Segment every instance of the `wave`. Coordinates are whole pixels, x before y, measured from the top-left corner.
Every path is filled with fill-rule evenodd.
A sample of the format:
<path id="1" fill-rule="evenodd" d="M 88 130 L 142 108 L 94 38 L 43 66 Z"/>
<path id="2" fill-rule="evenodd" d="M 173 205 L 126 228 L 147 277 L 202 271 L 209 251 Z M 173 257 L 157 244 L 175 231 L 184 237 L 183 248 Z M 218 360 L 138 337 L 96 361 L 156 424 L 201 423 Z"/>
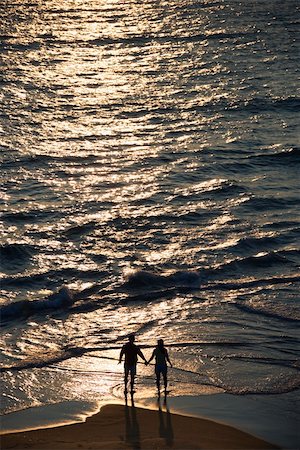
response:
<path id="1" fill-rule="evenodd" d="M 10 244 L 4 244 L 0 245 L 1 270 L 5 272 L 20 270 L 20 266 L 23 266 L 29 263 L 31 259 L 37 251 L 36 247 L 32 245 L 24 243 L 12 243 Z"/>
<path id="2" fill-rule="evenodd" d="M 278 245 L 278 238 L 276 237 L 244 237 L 240 239 L 233 245 L 234 246 L 229 247 L 231 251 L 237 251 L 243 253 L 248 250 L 254 251 L 263 249 L 267 247 L 271 247 L 276 245 L 277 243 Z"/>
<path id="3" fill-rule="evenodd" d="M 40 317 L 51 314 L 51 316 L 60 315 L 62 311 L 65 317 L 66 313 L 70 314 L 91 312 L 97 310 L 106 302 L 110 302 L 113 297 L 113 291 L 106 291 L 102 285 L 95 284 L 80 291 L 74 292 L 70 290 L 67 286 L 63 286 L 56 292 L 44 299 L 34 300 L 23 300 L 11 303 L 7 303 L 0 306 L 1 325 L 4 326 L 8 323 L 17 320 L 23 320 L 33 315 L 38 314 Z M 98 295 L 101 290 L 101 298 L 100 303 L 97 299 L 87 300 L 92 296 Z M 122 302 L 121 294 L 116 302 L 117 304 Z"/>
<path id="4" fill-rule="evenodd" d="M 293 360 L 287 361 L 267 358 L 263 359 L 257 358 L 247 358 L 240 357 L 246 362 L 256 364 L 276 365 L 280 367 L 286 367 L 294 372 L 288 377 L 283 375 L 273 380 L 263 381 L 254 385 L 246 383 L 235 385 L 234 379 L 230 382 L 215 377 L 206 370 L 205 364 L 202 368 L 201 372 L 185 369 L 182 367 L 173 366 L 173 370 L 186 373 L 191 375 L 196 383 L 195 376 L 207 377 L 209 381 L 209 385 L 220 388 L 225 392 L 238 395 L 261 394 L 276 394 L 295 391 L 294 390 L 299 389 L 300 378 Z M 47 353 L 36 353 L 18 362 L 0 368 L 0 373 L 11 372 L 16 372 L 36 368 L 52 368 L 59 370 L 81 371 L 80 369 L 72 367 L 69 368 L 64 365 L 60 366 L 60 363 L 72 358 L 79 358 L 89 353 L 97 358 L 118 361 L 118 358 L 110 356 L 104 356 L 106 351 L 116 350 L 120 352 L 121 344 L 92 347 L 78 347 L 66 346 L 56 351 L 51 351 Z M 174 348 L 222 346 L 236 347 L 237 346 L 243 346 L 247 343 L 231 342 L 174 342 L 168 344 L 168 348 Z M 141 345 L 141 349 L 152 349 L 154 345 Z M 87 373 L 94 373 L 96 372 L 88 369 Z M 236 356 L 229 358 L 236 359 Z M 202 379 L 201 384 L 204 384 Z"/>
<path id="5" fill-rule="evenodd" d="M 103 287 L 103 283 L 99 284 L 96 283 L 91 286 L 76 292 L 70 290 L 67 286 L 63 286 L 56 292 L 44 299 L 34 300 L 23 300 L 10 303 L 6 303 L 0 306 L 1 326 L 5 326 L 10 322 L 17 320 L 23 320 L 33 315 L 38 314 L 40 318 L 50 315 L 54 317 L 60 318 L 62 313 L 64 318 L 68 314 L 83 313 L 92 312 L 102 307 L 103 304 L 110 303 L 114 300 L 116 305 L 123 303 L 122 293 L 116 293 L 113 289 L 107 289 Z M 107 285 L 111 286 L 110 282 L 107 282 Z M 115 300 L 114 295 L 118 295 Z"/>
<path id="6" fill-rule="evenodd" d="M 238 208 L 246 209 L 250 208 L 255 211 L 268 211 L 274 209 L 278 209 L 281 211 L 286 209 L 287 207 L 298 208 L 299 204 L 298 198 L 290 197 L 275 197 L 277 198 L 265 196 L 266 197 L 259 197 L 253 196 L 246 200 L 242 204 L 238 205 Z"/>
<path id="7" fill-rule="evenodd" d="M 86 347 L 76 346 L 63 346 L 60 350 L 33 354 L 33 355 L 11 365 L 0 367 L 0 372 L 14 371 L 27 370 L 25 369 L 48 367 L 54 364 L 65 361 L 71 358 L 80 357 L 86 354 L 96 352 L 102 352 L 114 350 L 120 351 L 122 347 L 124 339 L 128 336 L 120 336 L 115 342 L 116 345 L 109 344 L 105 346 Z M 178 348 L 210 346 L 237 347 L 245 345 L 245 342 L 223 342 L 213 341 L 211 342 L 202 341 L 198 342 L 174 342 L 167 345 L 168 348 Z M 153 344 L 147 344 L 138 346 L 142 349 L 153 349 Z M 150 322 L 143 325 L 138 331 L 144 330 L 151 325 L 153 321 Z M 117 341 L 122 341 L 122 345 L 118 344 Z M 116 359 L 114 358 L 106 357 L 109 359 Z M 107 358 L 104 356 L 100 356 L 100 357 Z"/>
<path id="8" fill-rule="evenodd" d="M 149 290 L 154 293 L 158 297 L 167 294 L 174 295 L 179 292 L 183 293 L 195 290 L 207 291 L 208 290 L 237 290 L 249 288 L 254 288 L 284 284 L 284 285 L 298 283 L 300 282 L 300 275 L 297 274 L 288 276 L 277 276 L 266 278 L 258 278 L 250 280 L 244 280 L 242 279 L 226 281 L 210 281 L 210 275 L 214 274 L 215 270 L 206 269 L 200 272 L 194 271 L 184 271 L 170 275 L 161 275 L 145 271 L 139 271 L 130 275 L 123 285 L 126 289 L 130 288 L 139 291 L 140 289 L 143 295 L 139 294 L 127 298 L 135 300 L 144 298 L 150 300 L 149 294 Z M 162 288 L 167 289 L 162 291 Z"/>
<path id="9" fill-rule="evenodd" d="M 139 270 L 128 275 L 126 280 L 124 284 L 125 287 L 133 288 L 137 288 L 150 287 L 154 289 L 160 286 L 163 287 L 187 286 L 192 287 L 192 286 L 199 287 L 202 277 L 199 272 L 195 271 L 179 271 L 169 274 L 155 274 L 157 273 L 141 270 Z"/>
<path id="10" fill-rule="evenodd" d="M 144 46 L 154 42 L 166 43 L 171 42 L 198 42 L 210 40 L 239 39 L 245 37 L 253 37 L 256 33 L 242 32 L 228 32 L 218 31 L 217 32 L 188 34 L 167 34 L 163 33 L 159 34 L 150 34 L 152 33 L 122 37 L 117 37 L 103 36 L 92 39 L 82 39 L 78 38 L 67 40 L 69 39 L 61 39 L 57 37 L 52 33 L 40 35 L 35 40 L 24 42 L 19 42 L 12 36 L 7 36 L 3 43 L 3 50 L 14 50 L 19 51 L 38 50 L 46 44 L 49 48 L 59 46 L 109 46 L 113 45 L 140 46 Z"/>
<path id="11" fill-rule="evenodd" d="M 24 318 L 39 312 L 68 307 L 74 303 L 74 297 L 72 293 L 68 287 L 64 286 L 56 293 L 52 294 L 48 298 L 34 301 L 26 300 L 18 301 L 13 303 L 5 304 L 0 306 L 0 312 L 2 324 L 6 321 L 11 320 L 17 319 Z"/>
<path id="12" fill-rule="evenodd" d="M 102 37 L 87 41 L 80 41 L 85 44 L 102 45 L 113 45 L 117 44 L 130 45 L 145 45 L 149 43 L 156 42 L 195 42 L 199 42 L 207 40 L 213 40 L 220 39 L 218 40 L 229 39 L 236 39 L 241 37 L 253 35 L 252 33 L 242 32 L 231 33 L 221 32 L 216 32 L 212 33 L 202 33 L 187 35 L 181 35 L 177 34 L 169 35 L 168 34 L 154 35 L 150 34 L 144 35 L 136 35 L 131 37 L 117 38 Z"/>
<path id="13" fill-rule="evenodd" d="M 4 163 L 4 168 L 9 168 L 18 166 L 23 167 L 29 165 L 32 167 L 32 165 L 42 166 L 46 168 L 51 164 L 51 169 L 54 161 L 60 164 L 62 160 L 66 163 L 76 163 L 81 164 L 85 162 L 85 161 L 89 163 L 99 161 L 99 157 L 91 153 L 89 154 L 66 155 L 62 153 L 61 155 L 32 154 L 18 155 L 14 157 L 7 159 Z"/>
<path id="14" fill-rule="evenodd" d="M 296 283 L 300 283 L 300 275 L 296 275 L 286 276 L 276 276 L 268 278 L 256 279 L 247 281 L 241 280 L 225 282 L 214 282 L 202 287 L 201 289 L 206 290 L 216 289 L 223 290 L 238 290 L 248 288 L 256 288 L 266 286 L 270 286 L 284 284 L 284 285 Z"/>
<path id="15" fill-rule="evenodd" d="M 294 258 L 298 259 L 300 256 L 300 250 L 296 249 L 286 249 L 288 250 L 284 250 L 280 251 L 281 256 L 288 259 L 293 262 L 294 262 Z"/>
<path id="16" fill-rule="evenodd" d="M 223 179 L 219 180 L 213 180 L 209 182 L 205 182 L 187 189 L 182 189 L 177 194 L 177 189 L 171 197 L 171 201 L 175 200 L 176 201 L 179 199 L 190 200 L 207 194 L 216 196 L 220 196 L 224 195 L 228 196 L 233 195 L 237 195 L 245 192 L 245 189 L 240 185 L 234 181 Z"/>
<path id="17" fill-rule="evenodd" d="M 147 271 L 137 271 L 128 275 L 124 283 L 116 288 L 107 281 L 108 289 L 96 283 L 89 287 L 77 292 L 72 292 L 65 286 L 45 299 L 35 300 L 22 300 L 0 306 L 0 312 L 3 325 L 16 320 L 23 320 L 35 314 L 44 315 L 51 312 L 51 316 L 63 313 L 68 314 L 92 312 L 100 308 L 105 304 L 114 302 L 115 306 L 131 303 L 156 301 L 162 299 L 172 298 L 179 293 L 183 294 L 198 290 L 204 291 L 219 290 L 236 290 L 281 284 L 296 283 L 300 281 L 300 275 L 273 277 L 264 279 L 227 281 L 222 282 L 210 280 L 210 275 L 222 269 L 219 267 L 213 270 L 191 271 L 179 271 L 169 274 L 159 274 Z M 44 280 L 45 274 L 35 275 L 35 282 Z M 17 278 L 18 283 L 23 284 L 25 278 L 30 280 L 31 276 Z M 95 271 L 98 280 L 99 272 Z M 90 270 L 87 275 L 90 279 Z"/>
<path id="18" fill-rule="evenodd" d="M 267 153 L 251 155 L 246 158 L 251 161 L 255 161 L 255 164 L 262 164 L 264 165 L 269 163 L 283 165 L 281 164 L 300 163 L 300 148 L 296 147 L 294 147 L 281 151 L 273 153 Z"/>
<path id="19" fill-rule="evenodd" d="M 59 213 L 55 210 L 42 209 L 40 210 L 29 210 L 25 211 L 7 212 L 2 215 L 2 220 L 9 223 L 22 222 L 30 223 L 31 222 L 39 222 L 39 221 L 43 222 L 52 218 L 56 217 Z"/>
<path id="20" fill-rule="evenodd" d="M 291 232 L 291 233 L 295 232 L 298 234 L 300 230 L 299 223 L 299 221 L 293 220 L 280 220 L 276 222 L 266 222 L 266 223 L 262 225 L 262 229 L 277 229 L 282 230 L 282 232 Z"/>
<path id="21" fill-rule="evenodd" d="M 39 354 L 33 355 L 19 362 L 9 366 L 4 366 L 0 368 L 0 372 L 15 371 L 19 371 L 34 368 L 40 368 L 47 367 L 53 364 L 61 362 L 74 357 L 79 357 L 85 353 L 85 349 L 81 348 L 64 348 L 58 351 L 47 353 L 43 355 Z"/>
<path id="22" fill-rule="evenodd" d="M 266 383 L 258 384 L 254 386 L 239 386 L 229 385 L 228 383 L 220 381 L 216 382 L 212 381 L 213 385 L 222 389 L 226 392 L 231 394 L 240 395 L 270 395 L 287 393 L 295 391 L 299 389 L 300 385 L 300 376 L 296 373 L 293 377 L 281 379 L 275 381 Z"/>
<path id="23" fill-rule="evenodd" d="M 41 48 L 43 44 L 42 43 L 41 41 L 32 41 L 27 43 L 9 42 L 9 41 L 3 43 L 3 50 L 9 50 L 11 49 L 23 51 L 30 50 L 37 50 Z"/>
<path id="24" fill-rule="evenodd" d="M 258 97 L 253 99 L 232 101 L 225 98 L 219 98 L 205 102 L 192 104 L 186 107 L 184 111 L 199 112 L 209 109 L 212 111 L 224 111 L 239 112 L 256 113 L 268 111 L 276 112 L 278 110 L 284 112 L 299 112 L 300 101 L 299 97 L 278 98 Z"/>
<path id="25" fill-rule="evenodd" d="M 291 322 L 299 323 L 300 319 L 300 315 L 298 318 L 295 314 L 295 311 L 292 309 L 288 310 L 285 306 L 284 310 L 280 310 L 276 304 L 267 306 L 251 305 L 250 304 L 234 303 L 235 307 L 242 311 L 247 313 L 254 314 L 264 317 Z"/>
<path id="26" fill-rule="evenodd" d="M 290 264 L 291 260 L 286 257 L 291 255 L 288 251 L 283 252 L 279 251 L 274 251 L 270 252 L 261 252 L 255 255 L 242 258 L 238 258 L 220 265 L 215 269 L 225 272 L 231 270 L 238 271 L 245 268 L 253 269 L 264 267 L 270 267 L 275 265 Z M 290 253 L 294 256 L 294 250 Z"/>
<path id="27" fill-rule="evenodd" d="M 63 235 L 69 239 L 75 239 L 84 235 L 94 230 L 97 223 L 96 221 L 90 221 L 88 222 L 80 225 L 72 226 L 67 229 L 63 232 Z"/>
<path id="28" fill-rule="evenodd" d="M 83 270 L 75 268 L 65 268 L 58 270 L 50 270 L 46 272 L 30 273 L 32 274 L 17 276 L 9 276 L 1 278 L 1 284 L 2 288 L 15 287 L 21 286 L 25 284 L 30 285 L 37 283 L 41 283 L 45 284 L 45 280 L 49 281 L 55 280 L 88 279 L 96 279 L 96 280 L 107 277 L 107 272 L 103 272 L 99 270 L 95 269 Z"/>
<path id="29" fill-rule="evenodd" d="M 257 112 L 272 111 L 281 110 L 285 111 L 298 112 L 300 105 L 300 98 L 291 96 L 286 98 L 257 97 L 241 101 L 234 102 L 223 99 L 216 102 L 215 105 L 216 106 L 222 105 L 226 110 L 243 111 Z"/>
<path id="30" fill-rule="evenodd" d="M 288 110 L 294 112 L 298 112 L 300 107 L 300 99 L 297 97 L 289 97 L 285 98 L 254 98 L 246 102 L 240 109 L 249 109 L 255 111 L 276 110 L 280 109 L 281 110 Z"/>

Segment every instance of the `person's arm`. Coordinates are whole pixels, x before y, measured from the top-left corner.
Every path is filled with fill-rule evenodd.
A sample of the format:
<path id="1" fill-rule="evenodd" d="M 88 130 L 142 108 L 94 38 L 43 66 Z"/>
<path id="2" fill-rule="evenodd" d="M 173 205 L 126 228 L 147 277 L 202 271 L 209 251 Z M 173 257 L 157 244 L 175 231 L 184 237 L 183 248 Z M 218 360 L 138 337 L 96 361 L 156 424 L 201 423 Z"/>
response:
<path id="1" fill-rule="evenodd" d="M 123 346 L 120 352 L 119 359 L 118 363 L 120 364 L 122 360 L 122 358 L 124 354 L 124 346 Z"/>
<path id="2" fill-rule="evenodd" d="M 140 349 L 139 347 L 137 350 L 137 354 L 143 359 L 146 364 L 148 364 L 148 363 L 141 350 Z"/>
<path id="3" fill-rule="evenodd" d="M 170 361 L 168 352 L 166 349 L 166 359 L 170 365 L 170 367 L 173 367 L 171 361 Z"/>
<path id="4" fill-rule="evenodd" d="M 155 356 L 155 349 L 154 349 L 151 357 L 148 361 L 148 364 L 152 361 Z"/>

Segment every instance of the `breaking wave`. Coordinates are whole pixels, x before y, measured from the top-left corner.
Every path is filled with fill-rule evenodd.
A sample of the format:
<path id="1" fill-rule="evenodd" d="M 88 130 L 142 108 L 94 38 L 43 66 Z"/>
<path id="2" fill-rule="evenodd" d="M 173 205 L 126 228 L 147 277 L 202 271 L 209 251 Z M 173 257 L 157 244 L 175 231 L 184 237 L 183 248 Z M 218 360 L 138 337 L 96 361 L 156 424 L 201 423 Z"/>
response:
<path id="1" fill-rule="evenodd" d="M 18 319 L 27 317 L 33 314 L 43 311 L 53 310 L 61 308 L 67 308 L 71 306 L 74 302 L 74 297 L 72 293 L 68 287 L 62 287 L 58 292 L 51 295 L 48 298 L 34 301 L 25 300 L 1 305 L 0 310 L 1 318 L 3 324 L 3 321 Z"/>
<path id="2" fill-rule="evenodd" d="M 23 300 L 4 304 L 0 306 L 0 312 L 3 324 L 13 320 L 22 320 L 34 314 L 43 314 L 47 312 L 62 309 L 71 314 L 93 311 L 101 307 L 104 303 L 125 304 L 129 302 L 147 302 L 162 299 L 171 298 L 178 293 L 185 293 L 196 290 L 202 291 L 221 290 L 236 290 L 270 286 L 280 284 L 299 283 L 300 275 L 295 274 L 282 276 L 275 276 L 264 278 L 227 280 L 223 281 L 215 279 L 216 275 L 228 274 L 241 268 L 250 266 L 257 267 L 263 267 L 278 263 L 282 264 L 287 258 L 298 257 L 298 251 L 292 250 L 277 254 L 273 252 L 264 255 L 235 260 L 210 268 L 205 268 L 201 270 L 183 270 L 170 273 L 158 273 L 145 270 L 133 271 L 126 276 L 123 284 L 116 288 L 107 283 L 108 288 L 96 282 L 92 286 L 77 292 L 72 292 L 68 287 L 64 286 L 57 292 L 44 299 L 32 300 Z M 1 280 L 6 287 L 22 285 L 26 281 L 28 285 L 42 282 L 47 279 L 62 277 L 64 275 L 99 280 L 99 275 L 105 278 L 106 274 L 97 270 L 81 271 L 73 269 L 66 269 L 59 272 L 55 271 L 18 277 L 7 277 Z"/>

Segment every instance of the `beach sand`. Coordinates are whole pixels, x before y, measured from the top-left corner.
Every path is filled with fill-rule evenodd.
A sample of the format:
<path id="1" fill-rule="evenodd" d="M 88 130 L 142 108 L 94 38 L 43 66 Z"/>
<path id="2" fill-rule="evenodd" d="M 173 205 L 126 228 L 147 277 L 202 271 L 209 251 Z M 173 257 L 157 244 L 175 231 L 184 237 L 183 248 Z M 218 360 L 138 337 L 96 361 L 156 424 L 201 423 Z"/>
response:
<path id="1" fill-rule="evenodd" d="M 12 449 L 53 450 L 76 449 L 113 450 L 129 449 L 138 450 L 149 449 L 153 450 L 168 449 L 188 450 L 193 449 L 274 449 L 278 447 L 237 429 L 210 420 L 179 415 L 171 413 L 161 407 L 156 410 L 152 410 L 123 405 L 104 405 L 98 413 L 88 418 L 85 422 L 50 428 L 1 435 L 1 450 Z"/>

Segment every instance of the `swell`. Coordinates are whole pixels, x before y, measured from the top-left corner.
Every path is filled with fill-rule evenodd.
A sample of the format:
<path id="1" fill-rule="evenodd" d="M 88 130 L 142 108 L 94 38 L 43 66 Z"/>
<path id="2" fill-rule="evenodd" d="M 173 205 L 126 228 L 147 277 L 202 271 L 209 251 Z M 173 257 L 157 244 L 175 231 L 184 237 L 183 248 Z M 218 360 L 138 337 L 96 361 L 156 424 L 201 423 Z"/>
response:
<path id="1" fill-rule="evenodd" d="M 64 154 L 58 155 L 42 155 L 44 154 L 36 155 L 29 154 L 25 155 L 17 155 L 12 158 L 7 158 L 2 164 L 2 169 L 9 169 L 19 167 L 29 166 L 32 168 L 33 164 L 35 166 L 47 168 L 55 163 L 61 164 L 62 159 L 66 163 L 74 163 L 83 164 L 84 162 L 91 163 L 95 163 L 100 158 L 97 156 L 92 154 L 76 155 L 68 155 Z"/>
<path id="2" fill-rule="evenodd" d="M 214 289 L 227 290 L 238 290 L 246 288 L 254 288 L 266 286 L 270 286 L 283 284 L 286 285 L 300 282 L 300 275 L 293 275 L 289 276 L 276 276 L 268 278 L 257 279 L 248 281 L 238 280 L 240 281 L 220 282 L 210 283 L 202 289 L 206 289 L 206 290 L 214 288 Z"/>
<path id="3" fill-rule="evenodd" d="M 274 113 L 278 112 L 285 113 L 295 113 L 299 111 L 300 104 L 300 100 L 298 97 L 290 96 L 285 98 L 269 97 L 256 97 L 246 100 L 243 99 L 234 101 L 223 98 L 216 98 L 208 100 L 205 102 L 193 104 L 184 108 L 185 111 L 190 112 L 202 112 L 207 110 L 211 111 L 220 112 L 228 111 L 232 113 L 261 113 L 265 112 Z"/>
<path id="4" fill-rule="evenodd" d="M 42 319 L 47 320 L 48 316 L 60 319 L 70 314 L 92 312 L 100 308 L 104 305 L 113 301 L 117 305 L 123 302 L 122 293 L 116 293 L 109 282 L 107 282 L 108 290 L 105 286 L 105 282 L 100 285 L 96 283 L 91 286 L 79 291 L 72 291 L 67 286 L 63 286 L 56 292 L 43 299 L 31 300 L 23 300 L 10 303 L 5 303 L 0 306 L 1 326 L 3 327 L 8 325 L 12 322 L 24 320 L 34 315 Z M 113 299 L 116 294 L 118 299 Z"/>
<path id="5" fill-rule="evenodd" d="M 271 110 L 278 110 L 294 112 L 298 112 L 300 107 L 300 98 L 294 96 L 283 98 L 267 98 L 269 97 L 261 98 L 257 97 L 252 99 L 245 102 L 236 103 L 232 103 L 230 106 L 231 109 L 241 110 L 245 110 L 253 112 Z"/>
<path id="6" fill-rule="evenodd" d="M 300 148 L 296 147 L 294 147 L 278 152 L 270 153 L 266 153 L 250 155 L 246 158 L 258 165 L 260 164 L 264 165 L 269 163 L 270 164 L 279 164 L 277 165 L 300 163 Z"/>
<path id="7" fill-rule="evenodd" d="M 74 239 L 78 237 L 80 237 L 94 230 L 98 223 L 95 221 L 90 221 L 81 225 L 72 226 L 68 228 L 63 232 L 63 236 L 69 239 Z"/>
<path id="8" fill-rule="evenodd" d="M 115 306 L 131 303 L 147 302 L 162 299 L 171 298 L 176 294 L 176 289 L 170 288 L 155 289 L 151 292 L 147 292 L 144 296 L 141 292 L 136 295 L 127 295 L 123 293 L 124 289 L 115 290 L 108 281 L 107 283 L 108 288 L 103 287 L 103 282 L 101 285 L 96 283 L 89 287 L 77 292 L 70 291 L 67 287 L 63 286 L 60 290 L 43 299 L 31 300 L 24 300 L 2 304 L 0 310 L 1 321 L 0 326 L 4 327 L 8 325 L 12 322 L 25 320 L 34 315 L 46 320 L 48 316 L 60 318 L 72 314 L 92 312 L 102 307 L 107 303 L 112 305 L 112 301 Z"/>
<path id="9" fill-rule="evenodd" d="M 257 237 L 253 236 L 240 238 L 236 243 L 228 248 L 231 252 L 241 253 L 243 256 L 247 251 L 256 252 L 266 251 L 268 249 L 275 248 L 282 244 L 282 238 L 281 233 L 280 235 L 272 236 Z M 289 256 L 293 257 L 299 255 L 300 257 L 300 252 L 296 249 L 291 249 L 289 250 L 281 250 L 279 253 L 283 256 L 288 258 Z M 276 259 L 276 252 L 275 257 Z"/>
<path id="10" fill-rule="evenodd" d="M 2 220 L 6 222 L 12 223 L 19 222 L 17 223 L 25 222 L 29 223 L 34 222 L 43 222 L 52 220 L 58 217 L 62 214 L 58 211 L 53 209 L 47 209 L 37 210 L 33 209 L 33 210 L 10 212 L 3 213 Z"/>
<path id="11" fill-rule="evenodd" d="M 187 286 L 195 286 L 200 286 L 201 276 L 199 272 L 195 271 L 178 271 L 173 273 L 169 275 L 160 274 L 147 271 L 141 270 L 132 273 L 128 276 L 126 282 L 125 280 L 124 286 L 130 288 L 140 288 L 151 287 L 153 288 L 160 287 Z"/>
<path id="12" fill-rule="evenodd" d="M 263 267 L 267 268 L 276 265 L 281 265 L 295 263 L 294 258 L 299 256 L 299 251 L 295 249 L 288 250 L 265 252 L 261 252 L 257 254 L 246 257 L 238 258 L 220 265 L 221 266 L 216 267 L 216 270 L 225 272 L 233 270 L 239 270 L 247 268 L 250 269 L 255 269 Z M 249 244 L 248 241 L 241 243 L 242 247 Z M 256 242 L 253 240 L 252 245 Z"/>
<path id="13" fill-rule="evenodd" d="M 296 147 L 292 147 L 283 151 L 275 152 L 268 152 L 245 155 L 242 159 L 239 154 L 239 159 L 235 161 L 228 161 L 228 156 L 225 154 L 222 162 L 222 155 L 220 157 L 220 150 L 217 155 L 215 153 L 215 158 L 221 159 L 221 163 L 220 165 L 224 170 L 239 174 L 239 177 L 242 171 L 247 173 L 250 171 L 256 170 L 260 167 L 270 166 L 275 167 L 280 167 L 284 166 L 292 168 L 300 163 L 300 149 Z"/>
<path id="14" fill-rule="evenodd" d="M 25 284 L 29 285 L 33 285 L 36 283 L 45 283 L 46 279 L 47 283 L 61 279 L 99 279 L 103 278 L 105 279 L 108 275 L 108 273 L 98 270 L 83 270 L 75 268 L 64 268 L 59 270 L 50 270 L 46 272 L 42 272 L 36 273 L 20 276 L 8 276 L 1 279 L 1 285 L 3 288 L 16 287 L 21 286 Z"/>
<path id="15" fill-rule="evenodd" d="M 293 194 L 293 197 L 276 197 L 276 198 L 268 196 L 263 197 L 259 197 L 253 196 L 244 202 L 240 205 L 238 205 L 238 208 L 246 209 L 250 209 L 254 211 L 268 211 L 277 209 L 281 211 L 287 209 L 287 207 L 294 208 L 298 208 L 299 204 L 299 200 Z"/>
<path id="16" fill-rule="evenodd" d="M 213 284 L 210 280 L 211 276 L 221 275 L 222 277 L 231 275 L 233 271 L 236 272 L 246 269 L 258 269 L 275 265 L 285 265 L 298 267 L 296 263 L 299 258 L 300 252 L 296 249 L 290 249 L 280 251 L 262 252 L 242 258 L 236 258 L 218 265 L 193 271 L 187 270 L 182 270 L 176 271 L 170 274 L 158 273 L 145 270 L 140 270 L 129 273 L 125 279 L 124 286 L 132 289 L 163 287 L 189 287 L 203 290 L 208 283 Z M 289 276 L 273 277 L 262 279 L 258 278 L 254 280 L 248 281 L 221 282 L 213 281 L 216 287 L 225 286 L 235 286 L 236 289 L 243 287 L 259 285 L 269 283 L 271 284 L 295 282 L 299 281 L 300 276 L 294 274 Z M 237 244 L 243 247 L 248 245 L 252 250 L 254 245 L 259 245 L 260 241 L 255 239 L 249 241 L 246 239 Z"/>
<path id="17" fill-rule="evenodd" d="M 125 302 L 136 301 L 149 301 L 161 298 L 173 297 L 179 293 L 188 293 L 192 291 L 214 291 L 218 290 L 229 291 L 258 288 L 280 285 L 293 285 L 300 282 L 300 275 L 282 276 L 275 276 L 268 278 L 263 278 L 248 280 L 226 281 L 222 282 L 216 281 L 209 281 L 213 271 L 201 271 L 203 272 L 192 271 L 194 272 L 186 271 L 176 272 L 170 275 L 161 275 L 145 271 L 139 271 L 130 275 L 124 285 L 125 289 L 129 290 L 130 293 Z M 245 312 L 274 318 L 283 321 L 298 323 L 300 319 L 288 310 L 272 310 L 258 306 L 249 306 L 245 304 L 236 303 L 235 306 Z M 136 294 L 131 294 L 132 289 Z"/>
<path id="18" fill-rule="evenodd" d="M 235 307 L 241 311 L 249 314 L 253 314 L 258 315 L 261 317 L 265 317 L 279 320 L 283 320 L 288 322 L 299 323 L 300 321 L 300 316 L 296 317 L 293 313 L 293 311 L 289 311 L 294 316 L 288 316 L 289 312 L 288 311 L 286 311 L 283 316 L 283 313 L 275 310 L 267 310 L 266 308 L 259 306 L 252 306 L 248 304 L 236 303 L 235 302 Z M 275 309 L 276 307 L 276 303 L 273 307 Z"/>
<path id="19" fill-rule="evenodd" d="M 234 32 L 230 33 L 226 32 L 216 32 L 214 33 L 198 33 L 189 35 L 169 34 L 162 33 L 161 35 L 151 34 L 136 35 L 128 37 L 115 37 L 104 36 L 92 39 L 78 39 L 78 38 L 70 40 L 64 39 L 60 39 L 51 34 L 45 35 L 38 40 L 23 43 L 19 42 L 13 42 L 14 37 L 6 37 L 5 42 L 3 42 L 3 51 L 18 50 L 16 51 L 38 50 L 46 43 L 49 48 L 59 46 L 109 46 L 114 45 L 137 46 L 143 46 L 154 43 L 187 42 L 199 42 L 209 40 L 240 39 L 246 37 L 250 38 L 256 35 L 254 33 L 242 32 Z"/>
<path id="20" fill-rule="evenodd" d="M 214 196 L 214 198 L 222 197 L 224 195 L 227 197 L 240 195 L 245 192 L 245 188 L 237 183 L 237 182 L 229 180 L 221 180 L 213 185 L 206 185 L 204 182 L 202 186 L 191 187 L 190 190 L 186 190 L 182 189 L 180 193 L 175 193 L 172 197 L 171 201 L 184 200 L 191 200 L 195 199 L 200 196 Z"/>
<path id="21" fill-rule="evenodd" d="M 30 262 L 32 258 L 38 251 L 36 247 L 32 245 L 24 243 L 13 243 L 9 244 L 4 244 L 0 245 L 0 249 L 1 269 L 4 272 L 14 272 L 20 270 L 20 266 L 26 265 Z"/>
<path id="22" fill-rule="evenodd" d="M 5 304 L 0 306 L 1 324 L 4 325 L 8 320 L 21 319 L 29 316 L 35 313 L 39 313 L 42 311 L 44 311 L 61 308 L 67 308 L 74 303 L 74 297 L 71 291 L 66 287 L 62 287 L 58 292 L 53 294 L 46 298 L 41 300 L 32 301 L 26 300 Z"/>
<path id="23" fill-rule="evenodd" d="M 195 290 L 199 291 L 214 290 L 237 290 L 284 284 L 285 285 L 299 283 L 300 275 L 273 277 L 263 279 L 230 281 L 224 282 L 210 281 L 210 276 L 222 268 L 218 267 L 212 270 L 192 271 L 178 271 L 171 274 L 160 274 L 147 271 L 137 271 L 129 275 L 124 283 L 116 289 L 107 281 L 108 289 L 96 283 L 90 287 L 78 292 L 70 292 L 66 287 L 44 299 L 31 301 L 27 300 L 4 304 L 0 308 L 0 312 L 3 326 L 12 321 L 25 319 L 35 314 L 44 315 L 50 311 L 62 311 L 69 314 L 90 312 L 98 309 L 106 302 L 116 305 L 141 302 L 146 302 L 169 298 L 173 298 L 177 293 L 187 293 Z M 6 289 L 11 285 L 15 286 L 40 282 L 45 281 L 45 274 L 39 274 L 32 276 L 6 279 Z M 60 275 L 64 274 L 83 277 L 99 279 L 99 271 L 80 271 L 73 269 L 60 270 Z M 276 314 L 276 318 L 291 321 L 298 320 L 283 314 Z M 58 276 L 57 271 L 47 272 L 47 279 Z M 258 310 L 257 314 L 273 314 Z"/>

